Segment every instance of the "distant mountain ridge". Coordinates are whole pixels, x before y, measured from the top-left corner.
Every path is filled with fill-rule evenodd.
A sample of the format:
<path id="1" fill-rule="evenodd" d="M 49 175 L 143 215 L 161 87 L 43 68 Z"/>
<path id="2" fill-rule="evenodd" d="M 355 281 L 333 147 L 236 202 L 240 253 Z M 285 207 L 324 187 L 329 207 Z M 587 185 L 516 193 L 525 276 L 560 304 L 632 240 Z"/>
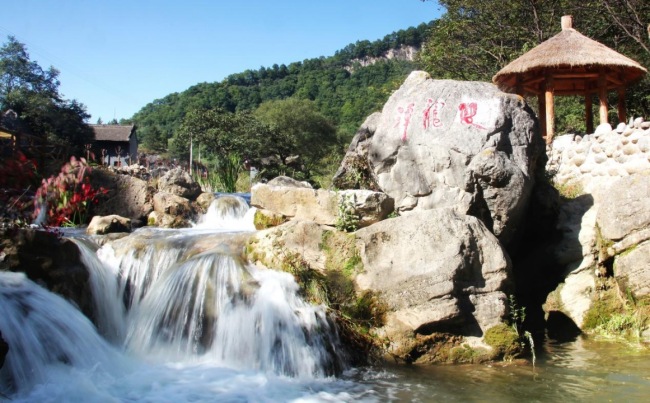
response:
<path id="1" fill-rule="evenodd" d="M 173 93 L 149 103 L 124 123 L 135 123 L 138 127 L 138 138 L 144 148 L 154 151 L 166 151 L 168 142 L 180 125 L 186 113 L 195 108 L 211 109 L 220 108 L 230 111 L 254 110 L 265 101 L 295 97 L 314 101 L 319 111 L 337 125 L 340 136 L 345 141 L 350 138 L 368 114 L 379 109 L 390 95 L 397 88 L 410 72 L 416 69 L 415 57 L 435 21 L 392 33 L 379 40 L 372 42 L 365 40 L 350 44 L 336 52 L 334 56 L 309 59 L 287 65 L 273 65 L 230 75 L 220 82 L 197 84 L 180 93 Z"/>

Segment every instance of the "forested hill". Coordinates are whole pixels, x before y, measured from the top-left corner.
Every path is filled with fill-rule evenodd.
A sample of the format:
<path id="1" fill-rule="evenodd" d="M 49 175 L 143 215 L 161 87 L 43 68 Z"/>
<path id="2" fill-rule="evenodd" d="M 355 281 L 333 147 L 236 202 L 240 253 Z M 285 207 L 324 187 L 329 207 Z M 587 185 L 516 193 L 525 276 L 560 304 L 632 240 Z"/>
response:
<path id="1" fill-rule="evenodd" d="M 310 59 L 285 65 L 274 65 L 231 75 L 221 82 L 197 84 L 180 93 L 174 93 L 146 105 L 129 120 L 138 125 L 138 138 L 143 147 L 150 150 L 163 151 L 167 149 L 167 140 L 173 136 L 188 111 L 198 108 L 209 109 L 219 107 L 229 111 L 254 110 L 265 101 L 296 97 L 314 101 L 320 112 L 328 118 L 337 126 L 340 137 L 345 141 L 349 140 L 366 116 L 380 108 L 389 96 L 415 67 L 415 62 L 401 58 L 383 58 L 390 49 L 420 48 L 434 22 L 426 24 L 391 33 L 380 40 L 372 42 L 365 40 L 351 44 L 336 52 L 333 56 Z"/>

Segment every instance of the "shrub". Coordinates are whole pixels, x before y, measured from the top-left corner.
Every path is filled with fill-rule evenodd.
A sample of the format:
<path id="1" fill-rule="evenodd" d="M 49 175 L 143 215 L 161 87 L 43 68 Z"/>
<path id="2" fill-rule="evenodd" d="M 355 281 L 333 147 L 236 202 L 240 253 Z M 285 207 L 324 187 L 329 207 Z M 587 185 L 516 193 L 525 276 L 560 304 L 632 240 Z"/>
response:
<path id="1" fill-rule="evenodd" d="M 336 228 L 341 231 L 350 232 L 357 231 L 360 219 L 356 212 L 353 196 L 351 195 L 345 195 L 340 197 L 338 205 L 338 213 L 335 225 Z"/>
<path id="2" fill-rule="evenodd" d="M 34 217 L 40 224 L 54 226 L 72 226 L 80 224 L 86 224 L 88 220 L 88 211 L 89 203 L 97 203 L 100 196 L 108 192 L 103 188 L 94 189 L 90 183 L 89 176 L 90 168 L 85 159 L 72 157 L 61 169 L 60 173 L 47 179 L 43 179 L 41 187 L 37 190 L 34 200 Z"/>
<path id="3" fill-rule="evenodd" d="M 34 159 L 29 159 L 20 152 L 15 157 L 4 159 L 0 165 L 0 206 L 2 213 L 2 222 L 7 225 L 15 225 L 22 226 L 28 224 L 33 211 L 32 195 L 36 188 L 38 183 L 37 167 Z"/>

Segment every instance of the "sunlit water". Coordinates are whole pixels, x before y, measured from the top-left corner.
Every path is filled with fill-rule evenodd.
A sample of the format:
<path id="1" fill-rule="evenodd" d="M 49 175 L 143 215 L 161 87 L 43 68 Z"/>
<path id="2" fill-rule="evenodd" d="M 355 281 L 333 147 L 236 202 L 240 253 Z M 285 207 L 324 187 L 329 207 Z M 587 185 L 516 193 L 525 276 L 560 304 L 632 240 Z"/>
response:
<path id="1" fill-rule="evenodd" d="M 251 213 L 241 201 L 223 200 L 191 230 L 138 230 L 133 235 L 100 247 L 85 239 L 76 239 L 88 268 L 98 317 L 95 325 L 67 302 L 16 273 L 0 273 L 0 330 L 11 348 L 0 374 L 0 399 L 22 402 L 312 402 L 461 401 L 465 402 L 646 401 L 650 395 L 650 354 L 637 346 L 581 339 L 565 344 L 546 343 L 538 355 L 537 366 L 504 364 L 418 367 L 346 368 L 335 331 L 323 307 L 311 306 L 299 298 L 296 285 L 290 275 L 246 265 L 239 256 L 240 240 L 251 230 Z"/>

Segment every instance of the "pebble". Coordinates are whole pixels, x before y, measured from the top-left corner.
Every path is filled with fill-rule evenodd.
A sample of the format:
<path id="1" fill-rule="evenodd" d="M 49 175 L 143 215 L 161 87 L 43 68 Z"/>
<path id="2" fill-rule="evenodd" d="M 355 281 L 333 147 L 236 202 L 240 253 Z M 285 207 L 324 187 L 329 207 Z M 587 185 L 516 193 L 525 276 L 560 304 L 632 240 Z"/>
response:
<path id="1" fill-rule="evenodd" d="M 635 119 L 634 120 L 632 125 L 636 128 L 640 128 L 642 123 L 644 123 L 644 119 L 642 117 L 638 117 Z"/>

